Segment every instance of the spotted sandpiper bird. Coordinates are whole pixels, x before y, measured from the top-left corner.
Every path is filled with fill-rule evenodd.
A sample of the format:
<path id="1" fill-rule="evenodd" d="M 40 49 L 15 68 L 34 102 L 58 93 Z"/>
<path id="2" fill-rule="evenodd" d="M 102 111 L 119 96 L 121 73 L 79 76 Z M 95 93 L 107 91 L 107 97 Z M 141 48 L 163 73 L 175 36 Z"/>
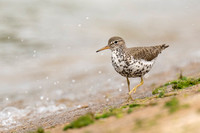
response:
<path id="1" fill-rule="evenodd" d="M 108 42 L 108 45 L 96 51 L 97 52 L 107 49 L 110 49 L 111 51 L 111 58 L 112 64 L 115 70 L 121 75 L 127 78 L 128 89 L 129 99 L 132 99 L 131 94 L 136 92 L 136 89 L 144 83 L 143 80 L 143 76 L 150 71 L 157 57 L 162 51 L 163 50 L 170 46 L 165 44 L 155 46 L 143 47 L 137 47 L 127 48 L 125 44 L 125 41 L 120 37 L 114 36 L 116 37 L 111 37 Z M 141 78 L 141 82 L 131 90 L 130 89 L 130 83 L 129 78 L 137 78 L 135 77 L 139 77 Z"/>

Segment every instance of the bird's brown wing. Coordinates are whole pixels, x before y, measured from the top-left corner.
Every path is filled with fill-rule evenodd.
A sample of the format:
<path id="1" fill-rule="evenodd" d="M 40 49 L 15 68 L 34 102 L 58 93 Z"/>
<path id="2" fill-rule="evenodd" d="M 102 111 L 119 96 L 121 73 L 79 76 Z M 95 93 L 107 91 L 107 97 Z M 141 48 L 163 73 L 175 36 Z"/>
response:
<path id="1" fill-rule="evenodd" d="M 164 44 L 162 45 L 153 46 L 147 47 L 140 47 L 128 48 L 126 54 L 126 55 L 131 56 L 133 56 L 135 60 L 136 59 L 143 59 L 147 61 L 150 61 L 154 59 L 158 56 L 158 54 L 162 52 L 162 50 L 163 50 L 169 46 L 170 45 L 166 45 Z"/>

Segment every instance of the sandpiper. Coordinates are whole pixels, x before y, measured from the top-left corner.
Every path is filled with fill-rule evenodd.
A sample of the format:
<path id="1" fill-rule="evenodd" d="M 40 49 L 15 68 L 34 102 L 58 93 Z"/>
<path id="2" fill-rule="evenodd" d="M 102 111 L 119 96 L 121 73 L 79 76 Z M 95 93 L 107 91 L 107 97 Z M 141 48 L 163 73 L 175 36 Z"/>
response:
<path id="1" fill-rule="evenodd" d="M 111 58 L 112 64 L 114 68 L 116 71 L 117 72 L 123 76 L 126 77 L 128 86 L 128 90 L 129 98 L 133 100 L 131 96 L 132 92 L 135 93 L 137 88 L 143 84 L 143 76 L 150 71 L 158 55 L 159 54 L 166 48 L 170 46 L 165 44 L 155 46 L 143 47 L 137 47 L 127 48 L 125 44 L 125 41 L 120 37 L 114 36 L 116 37 L 111 37 L 108 42 L 108 45 L 96 51 L 97 52 L 107 49 L 110 49 L 111 51 Z M 139 77 L 141 78 L 141 82 L 131 90 L 130 89 L 130 83 L 129 78 L 137 78 L 135 77 Z"/>

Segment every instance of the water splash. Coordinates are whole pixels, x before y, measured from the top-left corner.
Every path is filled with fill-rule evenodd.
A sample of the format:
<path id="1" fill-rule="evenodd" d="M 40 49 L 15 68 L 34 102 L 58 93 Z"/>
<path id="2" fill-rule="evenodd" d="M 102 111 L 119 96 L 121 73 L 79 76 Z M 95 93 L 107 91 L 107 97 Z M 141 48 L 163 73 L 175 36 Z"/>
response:
<path id="1" fill-rule="evenodd" d="M 41 115 L 43 116 L 41 117 L 45 117 L 52 114 L 53 113 L 57 112 L 58 113 L 67 109 L 66 105 L 62 104 L 60 104 L 57 106 L 54 104 L 46 105 L 42 105 L 40 102 L 39 104 L 34 107 L 35 106 L 27 106 L 27 107 L 23 109 L 19 109 L 15 107 L 7 107 L 0 112 L 0 131 L 8 130 L 18 126 L 22 125 L 21 121 L 25 116 L 26 120 L 28 117 L 30 121 L 33 120 Z"/>

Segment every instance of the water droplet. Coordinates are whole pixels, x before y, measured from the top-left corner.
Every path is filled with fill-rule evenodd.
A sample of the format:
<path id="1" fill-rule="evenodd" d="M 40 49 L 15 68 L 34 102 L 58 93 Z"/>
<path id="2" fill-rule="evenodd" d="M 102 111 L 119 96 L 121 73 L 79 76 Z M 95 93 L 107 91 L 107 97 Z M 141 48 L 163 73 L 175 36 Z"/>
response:
<path id="1" fill-rule="evenodd" d="M 110 77 L 107 81 L 110 82 L 111 81 Z"/>
<path id="2" fill-rule="evenodd" d="M 101 72 L 103 71 L 98 71 L 99 74 L 103 73 Z"/>
<path id="3" fill-rule="evenodd" d="M 48 80 L 49 78 L 47 75 L 46 79 Z"/>
<path id="4" fill-rule="evenodd" d="M 120 92 L 123 90 L 120 88 L 119 91 Z"/>
<path id="5" fill-rule="evenodd" d="M 62 93 L 62 90 L 58 89 L 58 91 L 57 89 L 55 93 L 58 95 L 62 95 L 63 91 Z"/>
<path id="6" fill-rule="evenodd" d="M 109 99 L 109 98 L 107 98 L 106 100 L 108 103 Z"/>
<path id="7" fill-rule="evenodd" d="M 86 17 L 86 20 L 90 19 L 88 18 L 90 17 Z"/>
<path id="8" fill-rule="evenodd" d="M 78 27 L 81 27 L 83 25 L 79 24 L 78 23 Z"/>
<path id="9" fill-rule="evenodd" d="M 124 83 L 121 83 L 121 86 L 124 86 Z"/>
<path id="10" fill-rule="evenodd" d="M 41 86 L 37 87 L 40 89 L 43 87 Z"/>
<path id="11" fill-rule="evenodd" d="M 66 105 L 62 104 L 61 104 L 57 107 L 62 110 L 65 109 L 66 109 Z"/>
<path id="12" fill-rule="evenodd" d="M 72 82 L 73 83 L 77 82 L 73 79 Z"/>
<path id="13" fill-rule="evenodd" d="M 9 99 L 9 98 L 5 98 L 7 102 Z"/>
<path id="14" fill-rule="evenodd" d="M 43 100 L 44 98 L 44 96 L 41 96 L 40 99 Z"/>

